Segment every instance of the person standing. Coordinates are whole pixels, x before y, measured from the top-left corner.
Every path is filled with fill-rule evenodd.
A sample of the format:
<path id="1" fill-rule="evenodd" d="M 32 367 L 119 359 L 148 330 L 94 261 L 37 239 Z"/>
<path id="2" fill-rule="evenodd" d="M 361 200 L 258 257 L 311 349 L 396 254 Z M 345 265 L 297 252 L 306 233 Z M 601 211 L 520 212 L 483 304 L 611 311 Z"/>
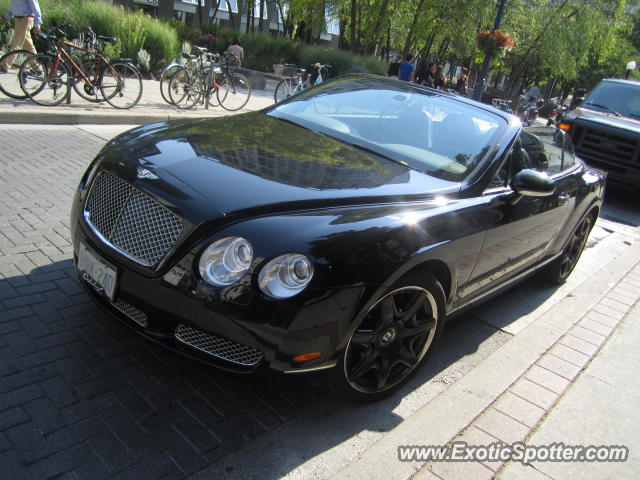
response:
<path id="1" fill-rule="evenodd" d="M 403 57 L 400 55 L 398 55 L 395 60 L 389 67 L 387 74 L 387 76 L 394 79 L 398 79 L 399 75 L 399 71 L 400 65 L 403 61 Z"/>
<path id="2" fill-rule="evenodd" d="M 422 57 L 416 64 L 415 77 L 415 83 L 423 85 L 427 85 L 428 81 L 430 63 L 428 62 L 426 57 Z"/>
<path id="3" fill-rule="evenodd" d="M 466 67 L 463 67 L 457 81 L 455 89 L 461 95 L 467 95 L 468 70 Z"/>
<path id="4" fill-rule="evenodd" d="M 442 65 L 437 65 L 434 75 L 434 88 L 441 90 L 445 89 L 446 81 L 446 77 Z"/>
<path id="5" fill-rule="evenodd" d="M 9 50 L 24 49 L 28 50 L 35 54 L 36 52 L 31 36 L 32 28 L 35 34 L 39 33 L 42 22 L 41 12 L 38 0 L 12 0 L 10 9 L 6 16 L 1 19 L 2 23 L 7 23 L 12 17 L 14 20 L 14 32 L 9 46 Z M 11 66 L 13 60 L 13 56 L 8 56 L 0 66 L 0 73 L 7 73 Z"/>
<path id="6" fill-rule="evenodd" d="M 399 73 L 399 79 L 405 81 L 413 83 L 414 79 L 415 66 L 414 66 L 412 61 L 414 56 L 411 54 L 406 54 L 405 61 L 400 64 Z"/>
<path id="7" fill-rule="evenodd" d="M 425 85 L 431 88 L 435 88 L 435 75 L 437 67 L 438 66 L 434 63 L 430 63 L 428 67 L 428 73 L 424 82 L 424 86 Z"/>
<path id="8" fill-rule="evenodd" d="M 244 50 L 240 43 L 240 39 L 237 37 L 227 49 L 228 52 L 232 54 L 236 57 L 237 61 L 237 66 L 241 66 L 242 60 L 244 60 Z"/>

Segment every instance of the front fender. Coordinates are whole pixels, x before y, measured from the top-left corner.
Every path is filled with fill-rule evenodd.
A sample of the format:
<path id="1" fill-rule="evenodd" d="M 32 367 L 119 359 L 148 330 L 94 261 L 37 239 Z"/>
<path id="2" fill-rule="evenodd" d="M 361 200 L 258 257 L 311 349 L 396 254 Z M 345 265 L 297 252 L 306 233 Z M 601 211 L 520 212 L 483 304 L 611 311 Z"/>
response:
<path id="1" fill-rule="evenodd" d="M 171 62 L 163 69 L 161 73 L 160 78 L 162 78 L 171 70 L 178 67 L 182 67 L 182 65 L 180 63 L 176 62 Z"/>
<path id="2" fill-rule="evenodd" d="M 428 200 L 423 202 L 403 203 L 388 205 L 345 207 L 292 213 L 244 220 L 216 232 L 198 247 L 201 251 L 214 239 L 235 235 L 249 239 L 254 249 L 254 265 L 249 274 L 256 278 L 261 266 L 276 256 L 292 252 L 301 253 L 311 258 L 314 263 L 315 275 L 308 288 L 321 290 L 341 288 L 366 287 L 367 294 L 363 295 L 362 302 L 375 301 L 380 291 L 391 285 L 408 272 L 431 262 L 440 262 L 450 277 L 444 284 L 448 298 L 452 301 L 456 298 L 456 286 L 468 279 L 474 266 L 486 233 L 486 209 L 484 199 Z"/>

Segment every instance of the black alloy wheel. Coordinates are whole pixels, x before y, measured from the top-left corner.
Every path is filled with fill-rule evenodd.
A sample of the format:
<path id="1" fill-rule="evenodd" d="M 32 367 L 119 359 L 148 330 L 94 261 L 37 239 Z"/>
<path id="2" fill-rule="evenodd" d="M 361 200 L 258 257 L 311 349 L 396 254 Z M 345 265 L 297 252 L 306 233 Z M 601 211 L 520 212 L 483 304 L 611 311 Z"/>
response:
<path id="1" fill-rule="evenodd" d="M 550 264 L 545 271 L 547 280 L 559 284 L 564 283 L 575 267 L 586 245 L 589 234 L 594 224 L 594 215 L 589 215 L 580 222 L 571 235 L 561 255 Z"/>
<path id="2" fill-rule="evenodd" d="M 388 395 L 398 388 L 424 359 L 442 327 L 445 313 L 445 297 L 441 285 L 429 274 L 408 276 L 389 289 L 368 311 L 350 338 L 341 361 L 336 368 L 334 386 L 338 386 L 338 392 L 349 398 L 359 400 L 375 400 Z"/>

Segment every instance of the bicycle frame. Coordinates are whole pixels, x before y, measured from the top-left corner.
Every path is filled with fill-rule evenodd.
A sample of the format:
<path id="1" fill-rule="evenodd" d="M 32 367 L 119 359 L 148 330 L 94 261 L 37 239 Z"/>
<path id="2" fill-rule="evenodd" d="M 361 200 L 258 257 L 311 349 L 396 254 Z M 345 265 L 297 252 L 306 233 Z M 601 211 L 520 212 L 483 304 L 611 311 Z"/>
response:
<path id="1" fill-rule="evenodd" d="M 296 78 L 297 80 L 297 84 L 296 82 L 295 88 L 292 89 L 290 95 L 293 96 L 293 95 L 303 91 L 305 88 L 304 82 L 301 74 L 298 74 Z"/>
<path id="2" fill-rule="evenodd" d="M 71 67 L 73 71 L 79 74 L 81 80 L 91 88 L 100 88 L 102 87 L 94 85 L 65 49 L 66 48 L 76 49 L 89 54 L 98 59 L 101 67 L 109 64 L 105 57 L 101 53 L 84 48 L 67 41 L 63 39 L 59 39 L 57 45 L 55 57 L 55 60 L 52 65 L 51 72 L 55 72 L 59 65 L 61 59 Z M 118 72 L 114 70 L 115 73 L 119 80 L 120 80 Z"/>

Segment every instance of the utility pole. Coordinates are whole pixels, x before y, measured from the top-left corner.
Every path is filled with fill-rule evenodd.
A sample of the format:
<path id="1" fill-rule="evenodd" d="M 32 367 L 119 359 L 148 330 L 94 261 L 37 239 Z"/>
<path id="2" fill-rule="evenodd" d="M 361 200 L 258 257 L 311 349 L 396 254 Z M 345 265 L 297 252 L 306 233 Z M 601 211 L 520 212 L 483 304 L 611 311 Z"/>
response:
<path id="1" fill-rule="evenodd" d="M 487 48 L 479 76 L 479 81 L 474 91 L 472 99 L 480 101 L 486 86 L 486 80 L 493 54 L 491 50 Z M 498 9 L 493 29 L 494 31 L 499 29 L 500 27 L 506 3 L 506 0 L 497 0 L 497 5 Z"/>

